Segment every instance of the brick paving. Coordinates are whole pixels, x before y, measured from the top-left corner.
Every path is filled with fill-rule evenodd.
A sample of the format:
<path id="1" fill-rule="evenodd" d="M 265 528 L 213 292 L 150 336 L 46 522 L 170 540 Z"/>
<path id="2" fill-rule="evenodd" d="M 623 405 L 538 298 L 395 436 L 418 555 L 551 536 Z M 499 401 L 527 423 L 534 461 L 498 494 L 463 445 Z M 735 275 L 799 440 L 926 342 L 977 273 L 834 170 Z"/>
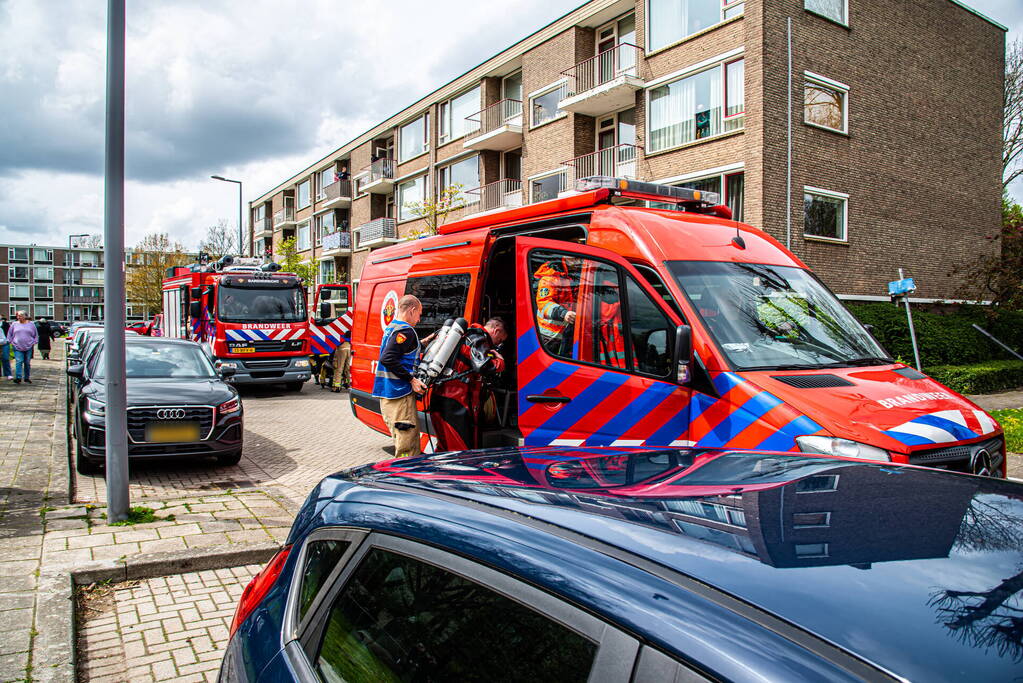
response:
<path id="1" fill-rule="evenodd" d="M 222 648 L 227 639 L 236 604 L 244 586 L 260 569 L 261 565 L 248 565 L 234 568 L 193 572 L 124 583 L 111 588 L 97 587 L 81 591 L 79 602 L 82 619 L 79 641 L 79 680 L 85 683 L 146 683 L 171 680 L 180 682 L 215 681 L 219 668 Z"/>

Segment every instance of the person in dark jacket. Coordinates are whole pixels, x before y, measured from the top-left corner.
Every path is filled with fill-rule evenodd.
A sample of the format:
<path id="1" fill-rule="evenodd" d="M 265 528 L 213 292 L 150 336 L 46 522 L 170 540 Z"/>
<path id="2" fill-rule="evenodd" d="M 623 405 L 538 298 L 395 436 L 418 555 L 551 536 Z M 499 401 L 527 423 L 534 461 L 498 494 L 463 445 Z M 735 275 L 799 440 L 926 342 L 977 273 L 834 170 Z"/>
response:
<path id="1" fill-rule="evenodd" d="M 40 318 L 36 323 L 38 338 L 38 348 L 41 354 L 43 360 L 49 360 L 51 348 L 51 342 L 53 335 L 53 329 L 50 323 L 44 318 Z"/>

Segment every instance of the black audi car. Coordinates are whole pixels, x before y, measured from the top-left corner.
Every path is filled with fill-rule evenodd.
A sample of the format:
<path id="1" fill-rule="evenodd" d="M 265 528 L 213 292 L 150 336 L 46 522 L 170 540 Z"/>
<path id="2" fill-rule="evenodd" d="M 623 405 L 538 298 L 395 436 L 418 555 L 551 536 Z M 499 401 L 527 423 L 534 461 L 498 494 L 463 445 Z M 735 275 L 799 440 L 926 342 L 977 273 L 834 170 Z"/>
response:
<path id="1" fill-rule="evenodd" d="M 125 341 L 127 399 L 128 454 L 130 459 L 215 456 L 219 464 L 232 465 L 240 460 L 243 444 L 243 410 L 237 390 L 222 380 L 233 372 L 228 368 L 217 371 L 199 345 L 191 341 L 131 336 Z M 82 382 L 73 407 L 73 424 L 76 446 L 76 468 L 81 474 L 93 473 L 105 459 L 105 421 L 106 413 L 105 346 L 101 341 L 99 348 L 88 357 L 88 366 L 76 364 L 69 367 L 66 373 Z"/>

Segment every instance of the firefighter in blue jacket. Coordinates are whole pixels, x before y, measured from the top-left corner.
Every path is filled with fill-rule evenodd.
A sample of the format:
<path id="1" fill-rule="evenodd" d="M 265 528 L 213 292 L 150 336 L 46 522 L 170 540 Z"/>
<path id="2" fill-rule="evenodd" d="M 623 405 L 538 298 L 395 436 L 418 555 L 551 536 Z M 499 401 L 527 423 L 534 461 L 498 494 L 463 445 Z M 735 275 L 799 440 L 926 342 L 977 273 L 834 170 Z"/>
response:
<path id="1" fill-rule="evenodd" d="M 416 394 L 423 394 L 427 387 L 413 375 L 420 353 L 420 341 L 414 329 L 422 314 L 422 305 L 418 298 L 412 295 L 404 295 L 398 301 L 394 319 L 384 330 L 373 388 L 373 396 L 380 399 L 381 415 L 395 442 L 395 457 L 408 457 L 420 454 L 420 435 L 417 418 Z"/>

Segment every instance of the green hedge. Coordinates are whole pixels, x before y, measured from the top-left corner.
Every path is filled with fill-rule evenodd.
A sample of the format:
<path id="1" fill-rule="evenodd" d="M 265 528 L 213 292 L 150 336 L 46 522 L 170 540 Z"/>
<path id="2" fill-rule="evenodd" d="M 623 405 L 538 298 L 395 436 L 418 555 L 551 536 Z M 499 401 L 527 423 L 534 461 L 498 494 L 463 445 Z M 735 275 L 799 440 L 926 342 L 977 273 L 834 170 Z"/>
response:
<path id="1" fill-rule="evenodd" d="M 993 360 L 987 362 L 968 365 L 949 365 L 929 367 L 924 368 L 925 373 L 942 384 L 961 394 L 981 394 L 1018 389 L 1023 386 L 1023 361 L 1013 360 Z"/>
<path id="2" fill-rule="evenodd" d="M 1023 312 L 1001 311 L 995 319 L 989 318 L 990 308 L 962 305 L 945 312 L 930 312 L 914 307 L 913 318 L 923 366 L 960 365 L 1012 358 L 1007 352 L 971 326 L 976 323 L 1014 349 L 1023 349 Z M 912 365 L 913 353 L 904 307 L 888 303 L 850 303 L 847 308 L 863 323 L 873 325 L 873 334 L 890 354 Z"/>

